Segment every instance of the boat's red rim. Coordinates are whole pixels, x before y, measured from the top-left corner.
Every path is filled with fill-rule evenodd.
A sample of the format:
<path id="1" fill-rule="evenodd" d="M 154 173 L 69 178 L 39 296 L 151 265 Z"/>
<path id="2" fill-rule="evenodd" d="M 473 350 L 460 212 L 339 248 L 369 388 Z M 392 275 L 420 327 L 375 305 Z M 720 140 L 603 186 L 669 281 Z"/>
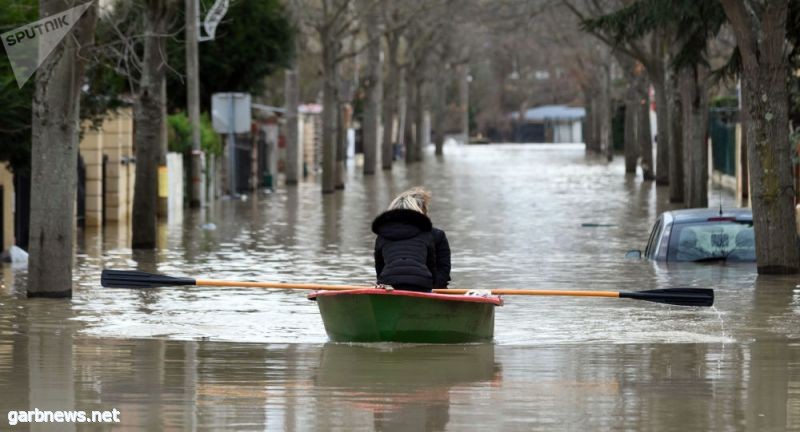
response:
<path id="1" fill-rule="evenodd" d="M 315 291 L 308 295 L 308 299 L 313 299 L 323 296 L 352 295 L 387 295 L 413 297 L 450 301 L 482 303 L 493 304 L 499 306 L 503 304 L 502 299 L 498 296 L 483 297 L 477 296 L 456 295 L 418 292 L 414 291 L 392 290 L 366 288 L 362 289 L 329 291 Z"/>

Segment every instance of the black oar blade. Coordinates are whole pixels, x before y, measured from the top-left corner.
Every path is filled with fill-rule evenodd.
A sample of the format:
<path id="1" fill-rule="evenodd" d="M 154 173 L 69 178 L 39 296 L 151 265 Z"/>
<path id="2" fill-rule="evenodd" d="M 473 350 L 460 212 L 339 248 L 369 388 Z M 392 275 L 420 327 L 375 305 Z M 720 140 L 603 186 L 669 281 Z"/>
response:
<path id="1" fill-rule="evenodd" d="M 116 288 L 149 288 L 169 286 L 191 285 L 195 285 L 195 279 L 173 277 L 137 271 L 117 270 L 103 269 L 101 277 L 101 285 L 105 287 Z"/>
<path id="2" fill-rule="evenodd" d="M 683 306 L 710 307 L 714 305 L 714 292 L 712 289 L 700 288 L 671 288 L 667 289 L 661 289 L 633 292 L 620 292 L 620 298 L 627 298 Z"/>

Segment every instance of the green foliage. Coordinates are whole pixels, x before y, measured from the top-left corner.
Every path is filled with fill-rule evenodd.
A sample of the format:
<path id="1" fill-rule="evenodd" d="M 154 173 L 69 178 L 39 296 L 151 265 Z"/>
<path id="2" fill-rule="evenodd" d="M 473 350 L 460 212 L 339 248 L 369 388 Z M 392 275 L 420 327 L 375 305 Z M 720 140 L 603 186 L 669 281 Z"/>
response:
<path id="1" fill-rule="evenodd" d="M 212 122 L 208 113 L 203 113 L 201 116 L 201 147 L 206 153 L 218 156 L 222 155 L 223 148 L 222 144 L 222 140 L 219 134 L 213 129 Z"/>
<path id="2" fill-rule="evenodd" d="M 87 67 L 85 75 L 86 85 L 82 91 L 80 105 L 80 116 L 82 120 L 90 120 L 93 128 L 99 127 L 108 113 L 128 104 L 122 99 L 122 95 L 128 90 L 128 83 L 125 78 L 115 72 L 111 69 L 99 62 L 91 62 Z"/>
<path id="3" fill-rule="evenodd" d="M 189 154 L 192 148 L 191 137 L 191 126 L 188 118 L 184 112 L 179 112 L 168 117 L 168 145 L 169 151 Z M 201 117 L 201 149 L 208 154 L 217 155 L 222 155 L 222 142 L 220 136 L 213 130 L 212 123 L 208 114 L 204 113 Z"/>
<path id="4" fill-rule="evenodd" d="M 720 96 L 716 97 L 710 101 L 709 106 L 713 108 L 738 108 L 738 98 L 735 96 L 729 95 L 727 96 Z"/>
<path id="5" fill-rule="evenodd" d="M 294 30 L 290 22 L 287 10 L 281 0 L 233 1 L 225 17 L 216 30 L 216 36 L 214 40 L 199 43 L 200 93 L 201 109 L 205 111 L 210 110 L 211 94 L 218 92 L 239 92 L 260 93 L 263 89 L 264 79 L 278 69 L 288 66 L 294 54 Z M 183 77 L 172 74 L 168 78 L 168 103 L 170 111 L 186 107 L 186 89 Z M 185 34 L 182 30 L 169 40 L 168 47 L 171 67 L 183 74 L 185 70 Z M 177 21 L 184 23 L 183 10 L 179 11 Z"/>
<path id="6" fill-rule="evenodd" d="M 585 30 L 604 34 L 618 45 L 638 40 L 655 31 L 660 31 L 671 36 L 670 42 L 679 45 L 680 49 L 673 60 L 673 66 L 677 69 L 694 65 L 707 63 L 705 56 L 709 38 L 718 33 L 726 18 L 720 2 L 714 1 L 675 0 L 638 0 L 608 14 L 583 20 L 581 25 Z"/>
<path id="7" fill-rule="evenodd" d="M 20 89 L 16 81 L 9 61 L 3 46 L 0 61 L 0 160 L 9 162 L 12 170 L 21 173 L 28 172 L 30 168 L 31 124 L 31 108 L 34 86 L 33 79 Z M 0 10 L 0 32 L 5 32 L 38 19 L 38 0 L 19 0 L 3 6 Z"/>
<path id="8" fill-rule="evenodd" d="M 185 113 L 180 112 L 169 116 L 167 120 L 168 126 L 168 149 L 170 152 L 189 153 L 191 150 L 192 145 L 191 140 L 191 128 L 189 120 Z"/>
<path id="9" fill-rule="evenodd" d="M 0 63 L 0 118 L 3 122 L 0 126 L 0 161 L 8 161 L 13 171 L 17 173 L 27 173 L 30 169 L 32 102 L 35 85 L 33 77 L 20 89 L 14 77 L 10 62 L 3 47 Z M 120 106 L 123 102 L 116 97 L 124 90 L 126 84 L 122 77 L 110 70 L 92 62 L 87 66 L 86 77 L 86 86 L 82 93 L 80 108 L 82 120 L 90 119 L 94 125 L 98 126 L 104 114 L 109 110 Z M 11 3 L 0 10 L 0 32 L 5 32 L 38 19 L 38 0 L 20 0 Z"/>

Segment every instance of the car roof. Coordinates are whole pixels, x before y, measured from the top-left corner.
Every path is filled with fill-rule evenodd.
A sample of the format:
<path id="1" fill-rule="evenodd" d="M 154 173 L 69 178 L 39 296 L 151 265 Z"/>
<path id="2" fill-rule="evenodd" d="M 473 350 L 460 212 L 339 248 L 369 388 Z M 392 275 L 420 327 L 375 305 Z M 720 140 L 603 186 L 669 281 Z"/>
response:
<path id="1" fill-rule="evenodd" d="M 752 221 L 752 210 L 749 208 L 732 208 L 722 209 L 721 213 L 719 208 L 696 208 L 692 209 L 687 209 L 668 211 L 662 213 L 665 219 L 674 223 L 685 223 L 706 221 L 710 218 L 715 218 L 719 217 L 728 218 L 734 218 L 737 220 L 748 221 Z"/>

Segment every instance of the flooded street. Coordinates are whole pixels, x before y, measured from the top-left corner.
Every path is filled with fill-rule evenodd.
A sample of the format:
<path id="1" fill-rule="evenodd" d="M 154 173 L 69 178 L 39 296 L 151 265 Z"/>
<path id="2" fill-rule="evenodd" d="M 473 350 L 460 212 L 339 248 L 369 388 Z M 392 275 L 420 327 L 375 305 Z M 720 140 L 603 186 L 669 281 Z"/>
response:
<path id="1" fill-rule="evenodd" d="M 656 215 L 670 208 L 667 189 L 626 177 L 621 157 L 610 164 L 586 156 L 583 145 L 447 146 L 445 160 L 428 154 L 424 163 L 365 179 L 351 167 L 346 192 L 323 196 L 315 182 L 250 196 L 245 200 L 219 201 L 205 213 L 187 211 L 184 219 L 162 224 L 157 252 L 131 252 L 126 234 L 113 227 L 79 234 L 73 300 L 24 299 L 25 274 L 4 263 L 0 291 L 0 424 L 5 429 L 8 410 L 121 410 L 122 430 L 212 430 L 224 427 L 239 430 L 741 430 L 764 431 L 800 430 L 800 300 L 797 277 L 757 277 L 754 264 L 660 265 L 623 259 L 627 249 L 643 249 Z M 372 219 L 402 190 L 422 183 L 433 192 L 431 220 L 447 233 L 453 253 L 452 287 L 633 291 L 677 287 L 712 287 L 716 294 L 715 308 L 686 308 L 622 299 L 505 296 L 506 305 L 496 310 L 495 344 L 430 346 L 390 344 L 356 345 L 328 343 L 316 304 L 306 299 L 305 292 L 242 288 L 187 287 L 140 290 L 100 288 L 102 268 L 134 269 L 201 278 L 319 283 L 371 284 L 374 280 Z M 731 195 L 713 189 L 709 203 L 734 206 Z M 46 429 L 47 424 L 20 424 L 12 430 Z M 60 425 L 56 429 L 90 430 L 92 425 Z"/>

